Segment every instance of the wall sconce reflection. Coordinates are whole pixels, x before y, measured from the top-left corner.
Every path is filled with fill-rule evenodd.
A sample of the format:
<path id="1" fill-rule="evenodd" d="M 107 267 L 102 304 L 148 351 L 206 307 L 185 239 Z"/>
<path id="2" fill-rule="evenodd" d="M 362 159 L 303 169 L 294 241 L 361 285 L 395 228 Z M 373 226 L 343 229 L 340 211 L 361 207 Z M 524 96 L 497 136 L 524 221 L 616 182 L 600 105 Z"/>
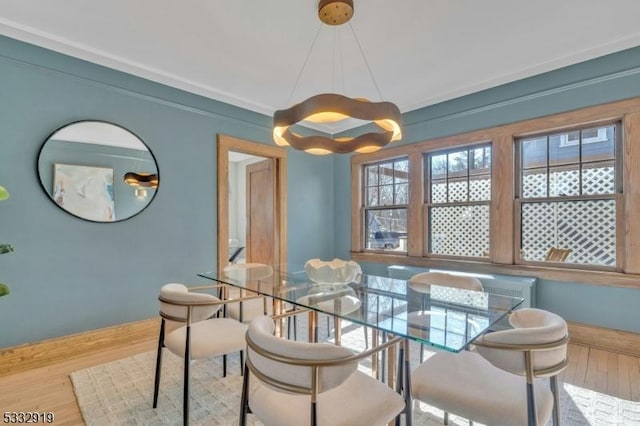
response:
<path id="1" fill-rule="evenodd" d="M 143 199 L 147 197 L 148 193 L 146 189 L 142 188 L 136 188 L 135 190 L 135 194 L 136 198 Z"/>

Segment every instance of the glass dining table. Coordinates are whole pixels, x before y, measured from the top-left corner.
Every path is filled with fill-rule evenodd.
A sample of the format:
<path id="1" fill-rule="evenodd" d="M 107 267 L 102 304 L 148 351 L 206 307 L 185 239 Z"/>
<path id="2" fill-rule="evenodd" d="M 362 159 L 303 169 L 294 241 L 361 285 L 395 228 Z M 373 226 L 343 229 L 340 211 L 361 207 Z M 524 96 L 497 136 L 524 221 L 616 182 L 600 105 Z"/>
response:
<path id="1" fill-rule="evenodd" d="M 303 266 L 263 266 L 256 268 L 233 268 L 220 272 L 203 272 L 198 276 L 272 298 L 274 315 L 279 318 L 289 306 L 308 312 L 309 341 L 317 340 L 317 314 L 324 314 L 334 318 L 335 324 L 334 338 L 336 343 L 340 342 L 341 328 L 338 321 L 342 320 L 371 329 L 373 345 L 383 339 L 398 339 L 399 353 L 391 352 L 379 369 L 377 356 L 372 363 L 374 374 L 387 380 L 390 385 L 395 385 L 406 401 L 406 424 L 411 424 L 411 411 L 409 341 L 452 352 L 459 352 L 469 347 L 475 339 L 495 327 L 506 316 L 524 302 L 522 298 L 456 288 L 431 285 L 428 292 L 416 290 L 407 280 L 364 274 L 355 281 L 348 283 L 317 283 L 310 280 Z"/>

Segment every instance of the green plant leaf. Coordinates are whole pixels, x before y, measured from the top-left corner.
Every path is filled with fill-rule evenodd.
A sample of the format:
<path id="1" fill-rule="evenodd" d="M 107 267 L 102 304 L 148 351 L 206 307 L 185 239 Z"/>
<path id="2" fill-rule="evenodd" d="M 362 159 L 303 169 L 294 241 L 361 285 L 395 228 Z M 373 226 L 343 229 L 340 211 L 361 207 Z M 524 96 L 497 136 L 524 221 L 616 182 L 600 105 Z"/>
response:
<path id="1" fill-rule="evenodd" d="M 10 292 L 9 287 L 4 284 L 0 283 L 0 297 L 4 296 L 9 294 Z"/>
<path id="2" fill-rule="evenodd" d="M 9 198 L 9 192 L 2 186 L 0 186 L 0 201 L 1 201 L 5 200 Z"/>
<path id="3" fill-rule="evenodd" d="M 14 250 L 13 246 L 12 246 L 9 244 L 0 244 L 0 254 L 4 254 L 6 253 L 13 252 Z"/>

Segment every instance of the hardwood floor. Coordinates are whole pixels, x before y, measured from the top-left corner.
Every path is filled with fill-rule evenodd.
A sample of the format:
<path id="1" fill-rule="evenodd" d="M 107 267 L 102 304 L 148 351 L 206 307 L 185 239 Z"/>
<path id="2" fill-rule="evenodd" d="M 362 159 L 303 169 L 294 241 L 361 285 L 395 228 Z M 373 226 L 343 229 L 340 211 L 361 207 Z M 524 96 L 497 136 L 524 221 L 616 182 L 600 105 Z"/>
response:
<path id="1" fill-rule="evenodd" d="M 15 374 L 11 374 L 0 377 L 0 405 L 2 412 L 12 411 L 21 412 L 54 412 L 56 425 L 80 425 L 84 424 L 75 396 L 69 374 L 74 371 L 155 349 L 157 344 L 157 339 L 149 339 L 140 342 L 119 346 L 81 357 L 59 362 L 51 365 Z"/>
<path id="2" fill-rule="evenodd" d="M 154 338 L 135 343 L 119 346 L 86 356 L 59 362 L 49 366 L 0 377 L 0 406 L 3 412 L 10 411 L 26 411 L 51 412 L 55 413 L 55 425 L 82 425 L 83 421 L 75 397 L 69 376 L 70 372 L 155 349 L 157 343 Z M 561 377 L 561 381 L 627 400 L 640 402 L 640 358 L 622 355 L 571 343 L 569 349 L 570 364 Z"/>
<path id="3" fill-rule="evenodd" d="M 614 353 L 579 345 L 571 344 L 569 348 L 569 366 L 560 377 L 562 381 L 609 395 L 628 400 L 640 402 L 640 358 Z"/>

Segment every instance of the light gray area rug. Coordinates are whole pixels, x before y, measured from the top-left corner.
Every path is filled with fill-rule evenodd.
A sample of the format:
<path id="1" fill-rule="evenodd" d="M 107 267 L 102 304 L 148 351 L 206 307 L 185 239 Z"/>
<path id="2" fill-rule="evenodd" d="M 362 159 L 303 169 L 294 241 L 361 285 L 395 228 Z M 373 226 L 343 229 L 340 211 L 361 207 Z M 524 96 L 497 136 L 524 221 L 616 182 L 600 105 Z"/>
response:
<path id="1" fill-rule="evenodd" d="M 155 351 L 144 353 L 72 373 L 71 378 L 83 417 L 87 425 L 178 425 L 182 423 L 183 360 L 165 350 L 158 408 L 152 409 Z M 191 425 L 237 425 L 242 379 L 239 375 L 240 370 L 238 353 L 229 356 L 228 377 L 222 378 L 222 358 L 193 361 L 191 372 Z M 561 399 L 562 426 L 584 425 L 640 425 L 640 403 L 623 400 L 564 383 Z M 414 408 L 414 425 L 442 425 L 442 411 L 416 401 Z M 344 345 L 358 344 L 362 337 L 362 331 L 358 329 L 345 334 L 343 340 Z M 450 425 L 468 425 L 467 420 L 450 415 Z M 249 415 L 248 425 L 262 425 Z M 413 360 L 417 360 L 417 354 L 412 354 Z"/>

